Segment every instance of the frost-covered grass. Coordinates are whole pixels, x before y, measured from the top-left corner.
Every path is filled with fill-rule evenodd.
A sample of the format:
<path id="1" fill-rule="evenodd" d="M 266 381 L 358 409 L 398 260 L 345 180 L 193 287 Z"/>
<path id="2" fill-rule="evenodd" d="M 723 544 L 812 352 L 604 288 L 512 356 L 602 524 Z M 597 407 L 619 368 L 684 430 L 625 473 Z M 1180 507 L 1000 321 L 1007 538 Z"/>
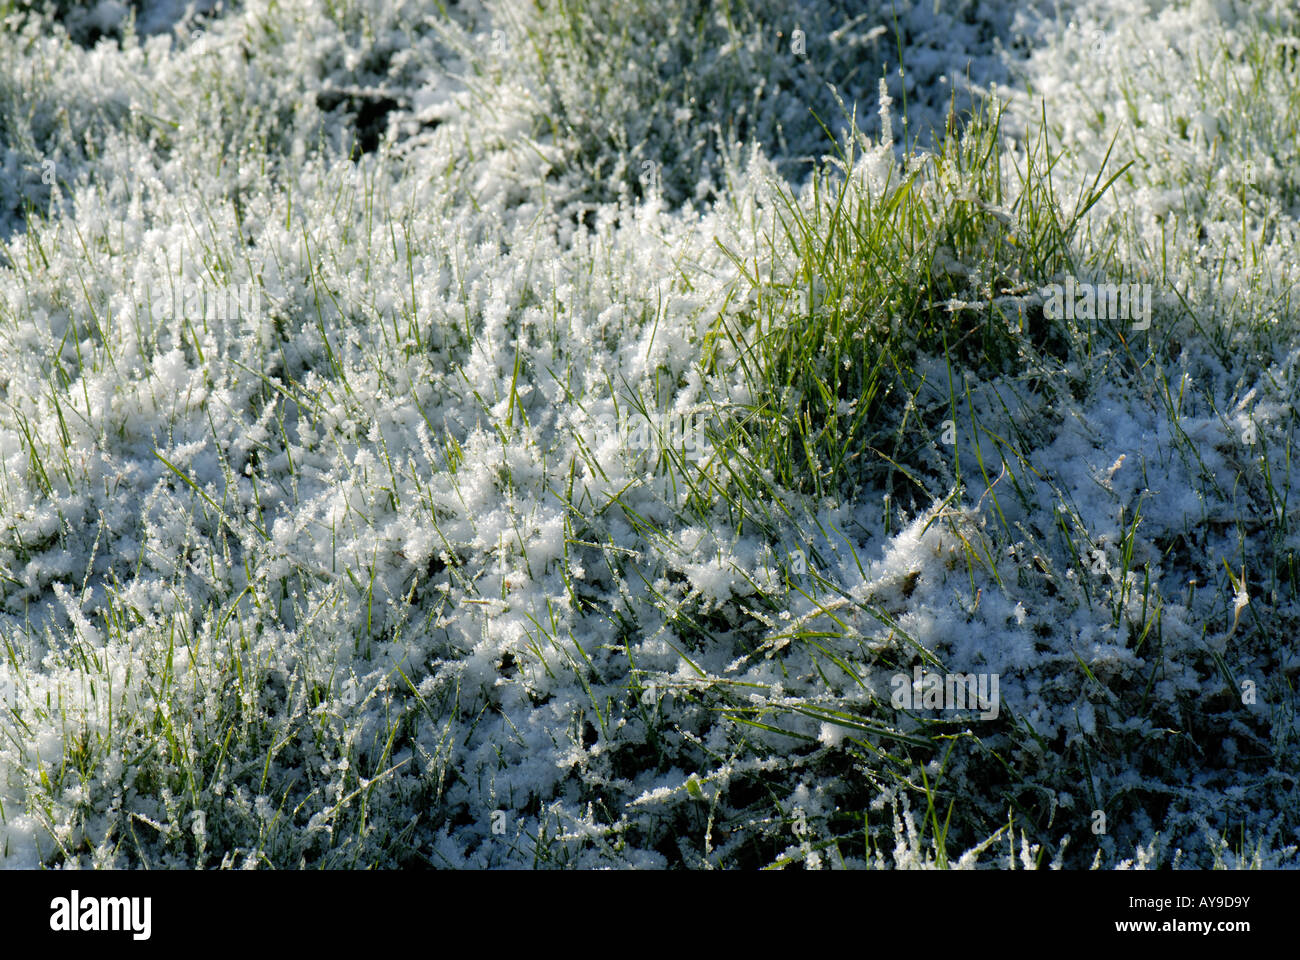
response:
<path id="1" fill-rule="evenodd" d="M 36 4 L 0 0 L 0 858 L 4 866 L 380 866 L 997 867 L 1296 866 L 1300 543 L 1291 527 L 1295 411 L 1300 17 L 1258 4 L 734 3 L 314 2 Z M 892 677 L 919 669 L 999 677 L 997 717 L 898 706 Z M 1069 282 L 1151 285 L 1151 327 L 1089 311 L 1053 320 L 1043 288 Z M 254 290 L 252 312 L 224 292 Z"/>

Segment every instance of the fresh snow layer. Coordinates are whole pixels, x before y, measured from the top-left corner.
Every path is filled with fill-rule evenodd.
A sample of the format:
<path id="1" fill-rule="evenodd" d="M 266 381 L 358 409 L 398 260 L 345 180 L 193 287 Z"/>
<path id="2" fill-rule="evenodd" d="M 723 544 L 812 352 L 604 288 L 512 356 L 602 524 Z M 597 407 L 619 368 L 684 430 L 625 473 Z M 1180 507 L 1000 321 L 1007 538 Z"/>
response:
<path id="1" fill-rule="evenodd" d="M 791 3 L 571 5 L 381 0 L 124 5 L 105 1 L 6 26 L 0 44 L 0 856 L 4 866 L 735 866 L 934 867 L 921 776 L 960 812 L 947 849 L 953 866 L 1101 865 L 1296 864 L 1297 535 L 1290 527 L 1298 360 L 1291 316 L 1297 230 L 1295 137 L 1281 137 L 1297 15 L 1228 3 Z M 809 177 L 853 113 L 870 146 L 849 172 L 878 197 L 910 144 L 931 150 L 947 116 L 993 96 L 1003 103 L 1012 157 L 1046 116 L 1067 189 L 1136 162 L 1089 213 L 1081 249 L 1103 249 L 1122 221 L 1138 269 L 1169 263 L 1157 293 L 1159 333 L 1180 343 L 1163 382 L 1124 375 L 1115 354 L 1075 359 L 1057 391 L 1036 393 L 996 371 L 966 375 L 953 445 L 922 448 L 911 468 L 950 485 L 929 501 L 893 502 L 884 484 L 816 502 L 792 491 L 769 529 L 738 525 L 722 502 L 702 505 L 627 442 L 632 399 L 663 412 L 662 429 L 755 400 L 733 349 L 710 334 L 754 305 L 742 267 L 792 279 L 775 184 L 812 206 Z M 890 707 L 894 663 L 999 675 L 1001 711 L 926 754 L 930 717 Z M 187 286 L 258 291 L 252 316 L 174 315 L 154 295 Z M 937 434 L 950 376 L 941 355 L 919 359 L 929 386 L 915 399 Z M 1249 49 L 1264 28 L 1287 37 L 1275 74 L 1251 73 Z M 918 743 L 912 767 L 873 765 L 862 742 L 897 752 L 901 737 Z M 1137 646 L 1127 630 L 1156 605 L 1160 624 Z M 872 848 L 840 851 L 833 837 L 861 837 L 866 816 Z M 816 577 L 783 574 L 796 549 Z M 1186 79 L 1196 63 L 1216 100 Z"/>

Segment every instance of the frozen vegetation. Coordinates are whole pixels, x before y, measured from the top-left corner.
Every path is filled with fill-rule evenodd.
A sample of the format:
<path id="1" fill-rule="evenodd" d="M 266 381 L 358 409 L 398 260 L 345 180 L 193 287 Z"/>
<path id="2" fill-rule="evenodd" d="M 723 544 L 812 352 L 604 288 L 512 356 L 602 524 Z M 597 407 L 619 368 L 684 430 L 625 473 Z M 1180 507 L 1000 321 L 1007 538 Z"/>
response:
<path id="1" fill-rule="evenodd" d="M 1297 431 L 1300 17 L 1287 2 L 688 0 L 247 0 L 237 3 L 0 1 L 0 864 L 9 867 L 1103 867 L 1297 866 L 1300 637 Z M 953 703 L 951 677 L 967 677 L 980 702 Z"/>

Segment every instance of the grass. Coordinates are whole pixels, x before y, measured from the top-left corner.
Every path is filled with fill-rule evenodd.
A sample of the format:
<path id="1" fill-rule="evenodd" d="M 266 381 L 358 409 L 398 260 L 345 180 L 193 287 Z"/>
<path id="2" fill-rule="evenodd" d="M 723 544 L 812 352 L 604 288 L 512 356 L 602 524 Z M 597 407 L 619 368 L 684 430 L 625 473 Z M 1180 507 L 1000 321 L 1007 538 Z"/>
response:
<path id="1" fill-rule="evenodd" d="M 654 44 L 660 8 L 544 5 L 492 23 L 456 11 L 350 3 L 323 15 L 316 60 L 293 45 L 299 9 L 250 3 L 208 24 L 203 49 L 183 43 L 143 60 L 15 30 L 1 44 L 0 107 L 3 146 L 30 175 L 14 180 L 24 218 L 0 250 L 0 851 L 6 863 L 119 867 L 1027 867 L 1273 865 L 1295 858 L 1293 614 L 1298 580 L 1290 524 L 1293 356 L 1285 164 L 1294 66 L 1276 58 L 1291 27 L 1245 19 L 1214 44 L 1204 24 L 1166 69 L 1132 56 L 1100 83 L 1057 28 L 1059 82 L 1013 99 L 979 97 L 970 112 L 914 82 L 902 121 L 891 108 L 901 80 L 849 78 L 850 62 L 895 52 L 909 72 L 926 22 L 909 5 L 868 41 L 830 5 L 806 6 L 807 61 L 772 38 L 784 11 L 746 2 L 709 17 L 688 3 L 668 10 L 678 31 Z M 1002 677 L 997 720 L 895 706 L 890 677 L 916 668 Z M 1151 282 L 1158 292 L 1150 331 L 1116 318 L 1051 320 L 1041 288 L 1068 276 L 1083 282 Z M 208 291 L 253 282 L 266 309 L 252 318 L 161 317 L 143 291 L 191 282 Z M 319 100 L 320 90 L 385 91 L 394 125 L 363 150 L 359 96 Z M 1259 158 L 1258 178 L 1223 188 L 1214 166 L 1224 156 Z M 95 55 L 114 79 L 85 100 L 72 78 Z M 1196 140 L 1192 99 L 1220 114 L 1219 139 Z M 58 183 L 39 183 L 43 156 L 58 157 Z"/>

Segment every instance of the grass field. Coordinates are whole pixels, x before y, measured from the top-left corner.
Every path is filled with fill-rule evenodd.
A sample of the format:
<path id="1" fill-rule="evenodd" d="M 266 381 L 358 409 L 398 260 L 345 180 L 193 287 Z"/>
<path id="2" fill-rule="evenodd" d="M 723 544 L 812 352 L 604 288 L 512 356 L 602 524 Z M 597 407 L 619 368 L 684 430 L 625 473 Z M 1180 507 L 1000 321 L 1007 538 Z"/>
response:
<path id="1" fill-rule="evenodd" d="M 1291 500 L 1300 380 L 1300 12 L 1285 2 L 686 0 L 254 0 L 226 3 L 0 1 L 0 866 L 73 867 L 1135 868 L 1300 866 L 1300 533 Z"/>

